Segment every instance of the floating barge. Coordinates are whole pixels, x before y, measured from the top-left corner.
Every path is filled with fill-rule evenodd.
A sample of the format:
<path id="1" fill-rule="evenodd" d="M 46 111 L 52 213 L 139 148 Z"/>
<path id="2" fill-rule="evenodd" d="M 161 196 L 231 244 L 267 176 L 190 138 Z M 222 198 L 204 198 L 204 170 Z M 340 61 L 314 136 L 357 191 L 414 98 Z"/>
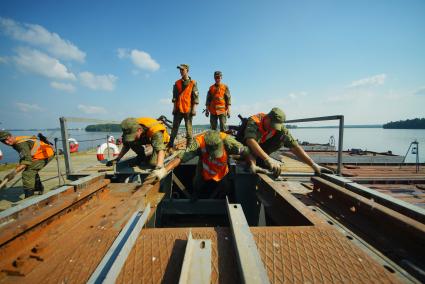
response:
<path id="1" fill-rule="evenodd" d="M 244 163 L 231 159 L 232 186 L 225 193 L 217 192 L 214 197 L 191 201 L 192 181 L 197 161 L 191 161 L 178 167 L 163 180 L 154 184 L 143 184 L 148 171 L 137 167 L 129 167 L 125 160 L 113 170 L 100 164 L 73 174 L 74 182 L 44 195 L 33 198 L 0 213 L 0 283 L 103 283 L 252 283 L 311 282 L 342 283 L 351 282 L 416 283 L 424 281 L 425 213 L 423 209 L 342 177 L 331 175 L 314 176 L 308 166 L 286 157 L 285 173 L 276 181 L 263 174 L 248 174 Z"/>

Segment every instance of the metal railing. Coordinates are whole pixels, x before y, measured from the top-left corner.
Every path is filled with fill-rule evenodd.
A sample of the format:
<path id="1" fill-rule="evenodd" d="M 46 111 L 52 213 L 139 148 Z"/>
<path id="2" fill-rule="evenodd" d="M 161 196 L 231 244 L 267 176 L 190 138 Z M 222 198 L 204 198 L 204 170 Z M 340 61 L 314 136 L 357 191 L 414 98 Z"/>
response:
<path id="1" fill-rule="evenodd" d="M 338 144 L 338 148 L 337 169 L 337 174 L 341 176 L 342 166 L 342 156 L 343 146 L 344 124 L 344 116 L 342 115 L 335 115 L 331 116 L 315 117 L 310 118 L 296 119 L 292 120 L 288 120 L 284 123 L 292 123 L 305 122 L 322 121 L 335 120 L 339 120 L 339 127 Z"/>

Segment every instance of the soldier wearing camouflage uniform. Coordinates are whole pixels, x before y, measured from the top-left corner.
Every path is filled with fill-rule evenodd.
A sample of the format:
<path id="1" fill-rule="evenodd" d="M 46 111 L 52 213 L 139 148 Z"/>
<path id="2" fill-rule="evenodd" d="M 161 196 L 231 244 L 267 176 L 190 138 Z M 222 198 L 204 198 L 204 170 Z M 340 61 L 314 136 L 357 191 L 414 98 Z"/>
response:
<path id="1" fill-rule="evenodd" d="M 169 146 L 170 144 L 171 148 L 177 135 L 182 119 L 184 119 L 185 123 L 186 131 L 186 144 L 187 146 L 191 144 L 193 136 L 192 129 L 192 119 L 196 114 L 196 107 L 199 102 L 199 94 L 196 81 L 191 79 L 188 75 L 189 69 L 189 65 L 185 64 L 180 64 L 177 68 L 179 69 L 182 78 L 176 81 L 173 87 L 173 96 L 172 100 L 173 104 L 173 123 Z"/>
<path id="2" fill-rule="evenodd" d="M 162 168 L 164 164 L 165 152 L 167 144 L 170 138 L 166 129 L 162 122 L 152 118 L 144 118 L 128 118 L 122 121 L 121 126 L 123 133 L 123 146 L 116 159 L 112 160 L 107 163 L 107 166 L 111 166 L 115 163 L 121 160 L 121 159 L 131 148 L 137 155 L 137 159 L 136 164 L 140 164 L 142 162 L 146 162 L 151 166 L 158 168 L 156 169 Z M 145 151 L 145 145 L 151 144 L 153 149 L 152 155 L 148 156 Z"/>
<path id="3" fill-rule="evenodd" d="M 222 71 L 215 71 L 214 76 L 215 84 L 211 85 L 207 94 L 206 105 L 206 109 L 205 113 L 206 117 L 210 116 L 210 123 L 212 131 L 217 129 L 217 119 L 220 123 L 220 131 L 226 131 L 227 127 L 226 123 L 228 118 L 230 118 L 231 95 L 228 86 L 222 83 L 221 84 L 222 75 Z"/>
<path id="4" fill-rule="evenodd" d="M 10 181 L 16 176 L 16 174 L 22 171 L 22 182 L 24 189 L 25 196 L 26 198 L 35 194 L 33 193 L 43 194 L 44 188 L 39 175 L 39 171 L 47 165 L 54 157 L 54 150 L 50 145 L 38 139 L 34 136 L 14 136 L 10 133 L 6 131 L 0 131 L 0 141 L 5 144 L 10 146 L 19 153 L 20 161 L 16 168 L 4 177 Z"/>
<path id="5" fill-rule="evenodd" d="M 180 153 L 177 157 L 178 162 L 177 165 L 183 162 L 189 161 L 195 157 L 199 157 L 199 159 L 193 183 L 194 191 L 194 197 L 201 189 L 212 188 L 219 188 L 225 190 L 229 188 L 228 173 L 229 172 L 228 159 L 228 155 L 239 155 L 248 159 L 250 153 L 248 147 L 244 146 L 233 137 L 222 132 L 214 131 L 211 130 L 196 137 L 195 142 L 194 140 L 185 151 Z M 172 162 L 164 168 L 159 170 L 153 171 L 152 176 L 153 176 L 160 180 L 166 176 L 171 169 Z"/>
<path id="6" fill-rule="evenodd" d="M 281 172 L 281 168 L 282 164 L 278 161 L 270 157 L 269 154 L 273 153 L 283 146 L 290 148 L 293 153 L 301 160 L 310 166 L 317 173 L 333 173 L 332 171 L 319 165 L 314 162 L 292 136 L 284 125 L 286 118 L 285 113 L 279 108 L 273 108 L 268 114 L 260 113 L 252 116 L 248 119 L 244 133 L 244 143 L 248 146 L 259 162 L 264 164 L 268 169 L 272 170 L 275 176 L 279 176 Z"/>

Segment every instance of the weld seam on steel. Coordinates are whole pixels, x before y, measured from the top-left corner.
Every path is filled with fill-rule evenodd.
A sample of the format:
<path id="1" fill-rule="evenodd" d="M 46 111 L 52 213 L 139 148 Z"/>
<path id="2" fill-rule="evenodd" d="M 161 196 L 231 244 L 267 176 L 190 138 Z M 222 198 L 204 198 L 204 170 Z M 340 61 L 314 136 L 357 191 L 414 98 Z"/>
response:
<path id="1" fill-rule="evenodd" d="M 146 222 L 150 212 L 150 203 L 148 203 L 144 211 L 138 211 L 134 213 L 114 242 L 96 269 L 91 276 L 87 283 L 115 283 L 116 280 L 128 256 L 136 242 L 139 234 Z"/>
<path id="2" fill-rule="evenodd" d="M 203 239 L 194 240 L 190 231 L 185 251 L 185 253 L 180 276 L 179 280 L 179 284 L 191 283 L 196 284 L 209 284 L 211 280 L 211 240 Z M 203 242 L 203 248 L 201 246 Z"/>
<path id="3" fill-rule="evenodd" d="M 236 252 L 240 275 L 243 283 L 270 283 L 268 276 L 257 247 L 253 236 L 251 232 L 246 219 L 244 213 L 240 204 L 230 204 L 227 199 L 227 209 L 232 231 Z"/>

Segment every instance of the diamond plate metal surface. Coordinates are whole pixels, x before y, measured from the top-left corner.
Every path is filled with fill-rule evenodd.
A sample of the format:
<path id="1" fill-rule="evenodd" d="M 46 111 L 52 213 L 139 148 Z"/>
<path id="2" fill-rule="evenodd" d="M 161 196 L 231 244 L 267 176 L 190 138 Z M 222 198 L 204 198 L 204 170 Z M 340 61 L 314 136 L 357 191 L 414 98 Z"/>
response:
<path id="1" fill-rule="evenodd" d="M 377 283 L 399 283 L 398 279 L 389 272 L 338 232 L 332 228 L 314 227 L 259 227 L 251 228 L 263 261 L 266 267 L 270 281 L 274 283 Z"/>
<path id="2" fill-rule="evenodd" d="M 178 283 L 179 278 L 189 232 L 189 228 L 167 229 L 143 229 L 118 278 L 116 283 Z M 240 283 L 231 234 L 228 228 L 191 228 L 193 239 L 210 239 L 212 242 L 212 250 L 211 261 L 212 259 L 211 283 Z"/>

